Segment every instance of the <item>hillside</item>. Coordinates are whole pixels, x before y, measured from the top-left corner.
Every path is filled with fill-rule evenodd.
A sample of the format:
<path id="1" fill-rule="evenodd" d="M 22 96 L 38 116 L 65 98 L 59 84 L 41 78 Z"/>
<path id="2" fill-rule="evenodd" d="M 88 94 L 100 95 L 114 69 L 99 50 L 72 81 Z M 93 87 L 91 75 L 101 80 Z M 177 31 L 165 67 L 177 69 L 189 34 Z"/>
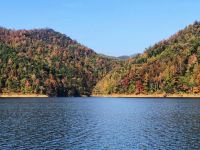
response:
<path id="1" fill-rule="evenodd" d="M 124 64 L 115 68 L 108 74 L 99 82 L 97 84 L 93 91 L 93 94 L 103 95 L 116 94 L 141 94 L 164 93 L 200 93 L 200 28 L 200 22 L 195 22 L 194 24 L 190 25 L 169 38 L 169 39 L 162 41 L 147 49 L 145 52 L 127 60 Z"/>
<path id="2" fill-rule="evenodd" d="M 114 66 L 118 64 L 117 60 L 101 56 L 97 54 L 92 50 L 82 45 L 66 36 L 51 29 L 25 30 L 9 30 L 4 28 L 0 28 L 0 93 L 12 93 L 35 94 L 42 94 L 52 96 L 75 96 L 90 95 L 95 84 L 111 70 Z"/>

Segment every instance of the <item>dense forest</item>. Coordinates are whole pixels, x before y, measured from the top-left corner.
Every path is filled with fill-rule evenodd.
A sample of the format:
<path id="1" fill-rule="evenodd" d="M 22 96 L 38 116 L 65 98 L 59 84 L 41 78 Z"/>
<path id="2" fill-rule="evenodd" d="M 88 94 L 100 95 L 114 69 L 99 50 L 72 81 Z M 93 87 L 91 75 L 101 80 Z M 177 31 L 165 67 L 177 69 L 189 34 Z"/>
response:
<path id="1" fill-rule="evenodd" d="M 200 93 L 200 22 L 196 22 L 191 25 L 180 31 L 166 40 L 164 40 L 145 50 L 145 52 L 127 60 L 125 63 L 116 67 L 109 73 L 99 82 L 97 84 L 93 91 L 94 94 L 107 94 L 141 94 L 164 93 Z"/>
<path id="2" fill-rule="evenodd" d="M 116 59 L 100 56 L 92 50 L 82 45 L 66 36 L 51 29 L 27 30 L 9 30 L 4 28 L 0 28 L 0 93 L 11 93 L 34 94 L 44 94 L 50 96 L 77 96 L 90 95 L 93 88 L 99 80 L 107 74 L 113 67 L 118 65 L 120 63 Z"/>
<path id="3" fill-rule="evenodd" d="M 121 94 L 142 94 L 165 93 L 200 93 L 200 22 L 195 22 L 166 40 L 164 40 L 146 49 L 144 53 L 129 57 L 125 56 L 121 58 L 108 57 L 94 52 L 93 50 L 82 45 L 65 35 L 50 29 L 22 30 L 12 30 L 4 28 L 0 28 L 0 94 L 5 93 L 40 94 L 51 96 L 90 96 L 91 94 L 98 95 Z"/>

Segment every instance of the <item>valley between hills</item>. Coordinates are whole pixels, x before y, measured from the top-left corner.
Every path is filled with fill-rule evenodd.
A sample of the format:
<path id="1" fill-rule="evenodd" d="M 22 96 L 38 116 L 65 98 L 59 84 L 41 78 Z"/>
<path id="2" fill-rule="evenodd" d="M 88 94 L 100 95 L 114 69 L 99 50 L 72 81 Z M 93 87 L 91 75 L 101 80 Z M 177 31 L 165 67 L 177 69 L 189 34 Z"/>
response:
<path id="1" fill-rule="evenodd" d="M 196 22 L 179 31 L 167 39 L 163 40 L 148 48 L 142 53 L 126 59 L 116 58 L 98 54 L 93 50 L 81 44 L 67 36 L 51 29 L 17 30 L 12 30 L 1 27 L 0 30 L 0 97 L 56 97 L 86 96 L 127 97 L 200 97 L 200 22 Z"/>

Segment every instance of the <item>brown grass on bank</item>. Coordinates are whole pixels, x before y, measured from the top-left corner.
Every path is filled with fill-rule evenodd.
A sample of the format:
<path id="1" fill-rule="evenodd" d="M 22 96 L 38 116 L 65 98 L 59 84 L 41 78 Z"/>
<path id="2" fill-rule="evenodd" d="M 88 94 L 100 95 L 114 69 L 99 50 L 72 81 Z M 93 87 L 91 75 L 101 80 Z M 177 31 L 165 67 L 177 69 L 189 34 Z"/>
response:
<path id="1" fill-rule="evenodd" d="M 38 97 L 42 97 L 40 98 L 45 97 L 49 97 L 47 95 L 33 94 L 28 94 L 14 93 L 10 93 L 6 94 L 0 94 L 0 97 L 9 98 L 15 97 L 18 98 L 19 97 L 20 99 L 20 97 L 24 98 L 28 98 L 31 97 L 29 98 Z"/>
<path id="2" fill-rule="evenodd" d="M 111 97 L 116 98 L 200 98 L 200 94 L 126 94 L 128 95 L 124 94 L 113 94 L 109 95 L 91 95 L 94 97 L 109 97 L 113 98 Z"/>

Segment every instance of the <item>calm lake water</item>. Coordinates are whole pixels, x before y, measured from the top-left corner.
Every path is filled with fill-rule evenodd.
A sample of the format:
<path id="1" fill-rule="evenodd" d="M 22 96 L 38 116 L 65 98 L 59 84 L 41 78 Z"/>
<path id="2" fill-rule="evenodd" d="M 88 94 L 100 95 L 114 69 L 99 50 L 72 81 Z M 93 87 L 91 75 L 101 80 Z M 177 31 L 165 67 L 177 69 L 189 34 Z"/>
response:
<path id="1" fill-rule="evenodd" d="M 157 150 L 158 149 L 180 150 L 187 149 L 200 149 L 200 100 L 194 99 L 145 99 L 123 98 L 50 98 L 32 99 L 0 99 L 0 150 L 13 149 L 34 149 L 38 150 L 43 149 L 60 149 L 83 150 L 106 149 L 110 150 L 149 149 Z"/>

